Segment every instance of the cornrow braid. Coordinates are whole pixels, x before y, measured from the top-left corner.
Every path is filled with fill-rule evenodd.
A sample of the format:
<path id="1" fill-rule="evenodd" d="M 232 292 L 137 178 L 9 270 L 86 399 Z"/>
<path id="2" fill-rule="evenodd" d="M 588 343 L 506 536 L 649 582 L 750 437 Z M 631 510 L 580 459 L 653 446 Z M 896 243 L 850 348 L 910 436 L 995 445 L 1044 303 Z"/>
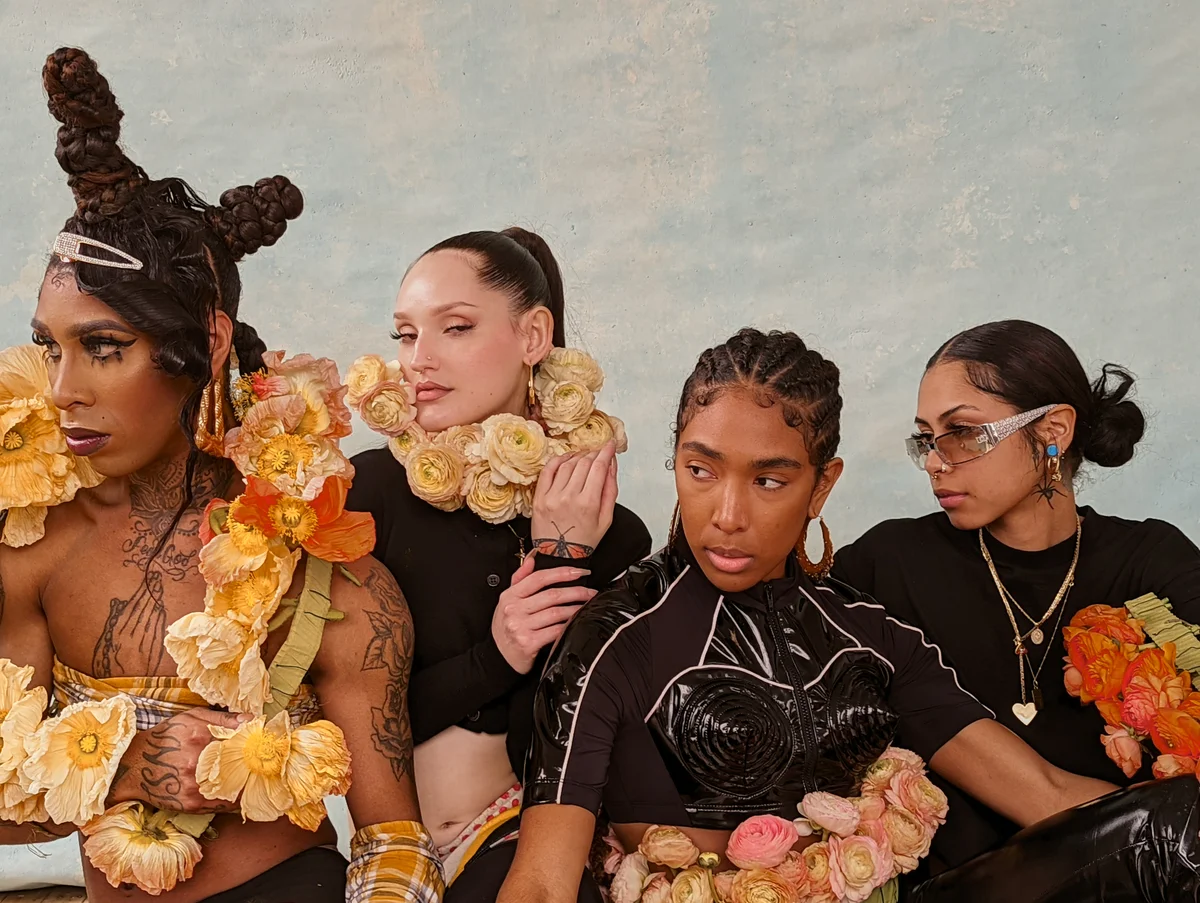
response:
<path id="1" fill-rule="evenodd" d="M 675 430 L 677 438 L 700 407 L 710 405 L 723 389 L 742 388 L 754 392 L 763 406 L 779 404 L 787 425 L 803 430 L 811 461 L 819 470 L 835 456 L 840 440 L 840 414 L 843 404 L 839 388 L 839 371 L 836 365 L 808 347 L 796 333 L 774 330 L 766 333 L 746 327 L 723 344 L 704 351 L 684 386 L 676 418 Z"/>

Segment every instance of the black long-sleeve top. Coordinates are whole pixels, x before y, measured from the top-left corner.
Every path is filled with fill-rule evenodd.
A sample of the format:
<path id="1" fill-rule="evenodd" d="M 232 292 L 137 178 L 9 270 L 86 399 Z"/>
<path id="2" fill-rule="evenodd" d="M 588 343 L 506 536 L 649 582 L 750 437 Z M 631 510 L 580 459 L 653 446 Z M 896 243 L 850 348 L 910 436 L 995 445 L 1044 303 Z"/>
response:
<path id="1" fill-rule="evenodd" d="M 520 674 L 506 662 L 491 633 L 494 608 L 531 545 L 530 519 L 519 517 L 503 525 L 490 525 L 466 508 L 445 513 L 412 494 L 404 469 L 386 449 L 371 449 L 352 458 L 356 473 L 347 508 L 372 513 L 377 527 L 373 555 L 394 574 L 414 617 L 415 650 L 408 700 L 414 743 L 421 744 L 454 724 L 477 733 L 508 734 L 507 747 L 515 773 L 520 774 L 532 732 L 532 707 L 541 661 L 527 674 Z M 591 558 L 571 561 L 538 555 L 537 569 L 569 565 L 592 571 L 583 583 L 599 590 L 652 550 L 646 525 L 632 512 L 618 504 L 613 523 Z"/>

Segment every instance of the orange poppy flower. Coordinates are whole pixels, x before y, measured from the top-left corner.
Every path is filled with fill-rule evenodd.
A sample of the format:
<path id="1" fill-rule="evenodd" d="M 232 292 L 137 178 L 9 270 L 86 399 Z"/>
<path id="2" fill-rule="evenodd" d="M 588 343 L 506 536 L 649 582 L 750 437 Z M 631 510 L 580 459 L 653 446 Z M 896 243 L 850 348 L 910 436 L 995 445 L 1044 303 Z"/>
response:
<path id="1" fill-rule="evenodd" d="M 1165 755 L 1170 755 L 1195 759 L 1200 758 L 1200 721 L 1188 714 L 1177 709 L 1163 709 L 1158 712 L 1151 726 L 1150 736 L 1158 750 Z"/>
<path id="2" fill-rule="evenodd" d="M 1098 699 L 1114 700 L 1120 694 L 1128 661 L 1121 645 L 1107 636 L 1097 633 L 1084 632 L 1076 634 L 1067 641 L 1067 649 L 1070 662 L 1082 675 L 1079 699 L 1085 704 Z"/>
<path id="3" fill-rule="evenodd" d="M 340 477 L 328 477 L 316 498 L 310 501 L 283 493 L 270 482 L 254 476 L 248 476 L 245 492 L 230 506 L 229 519 L 239 525 L 257 531 L 269 539 L 282 539 L 292 547 L 301 547 L 311 554 L 326 561 L 345 562 L 356 560 L 370 553 L 375 541 L 374 522 L 371 514 L 345 511 L 345 505 L 348 482 Z"/>

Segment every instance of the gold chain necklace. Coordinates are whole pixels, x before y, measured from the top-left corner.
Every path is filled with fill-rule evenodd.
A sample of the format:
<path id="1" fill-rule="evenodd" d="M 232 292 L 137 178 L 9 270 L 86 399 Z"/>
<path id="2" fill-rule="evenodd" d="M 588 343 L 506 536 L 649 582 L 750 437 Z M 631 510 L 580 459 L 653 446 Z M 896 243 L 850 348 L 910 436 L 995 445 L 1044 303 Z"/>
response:
<path id="1" fill-rule="evenodd" d="M 1021 693 L 1021 702 L 1013 705 L 1012 709 L 1015 716 L 1025 725 L 1031 723 L 1040 708 L 1040 690 L 1037 683 L 1041 667 L 1035 672 L 1028 660 L 1027 640 L 1039 646 L 1046 638 L 1041 628 L 1063 602 L 1073 585 L 1080 552 L 1082 519 L 1076 516 L 1076 540 L 1073 558 L 1066 576 L 1051 604 L 1041 619 L 1031 618 L 1018 604 L 1017 608 L 1034 624 L 1029 631 L 1022 634 L 1012 607 L 1016 602 L 1001 580 L 985 541 L 983 528 L 979 530 L 980 549 L 999 594 L 1014 633 L 1014 651 L 1018 658 Z M 1034 694 L 1034 702 L 1028 702 L 1025 675 L 1026 666 L 1030 670 Z M 1047 657 L 1043 657 L 1043 668 Z"/>

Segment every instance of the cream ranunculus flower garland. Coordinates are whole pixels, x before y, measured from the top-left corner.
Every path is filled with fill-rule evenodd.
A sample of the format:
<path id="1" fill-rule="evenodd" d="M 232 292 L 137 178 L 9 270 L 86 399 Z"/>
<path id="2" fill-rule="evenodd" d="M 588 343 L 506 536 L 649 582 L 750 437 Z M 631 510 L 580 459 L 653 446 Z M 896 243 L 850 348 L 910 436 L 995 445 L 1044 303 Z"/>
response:
<path id="1" fill-rule="evenodd" d="M 410 388 L 400 376 L 400 365 L 371 354 L 358 358 L 346 375 L 347 400 L 369 427 L 388 437 L 389 451 L 406 469 L 409 484 L 415 496 L 444 511 L 456 511 L 464 505 L 486 522 L 500 525 L 518 516 L 531 517 L 533 492 L 542 471 L 550 459 L 564 454 L 595 451 L 613 440 L 620 454 L 629 447 L 623 422 L 597 409 L 594 396 L 604 384 L 604 373 L 595 360 L 578 349 L 554 348 L 534 371 L 537 420 L 510 414 L 494 415 L 481 423 L 455 426 L 430 436 L 415 423 L 416 411 Z M 387 398 L 384 417 L 380 415 L 380 397 Z"/>

